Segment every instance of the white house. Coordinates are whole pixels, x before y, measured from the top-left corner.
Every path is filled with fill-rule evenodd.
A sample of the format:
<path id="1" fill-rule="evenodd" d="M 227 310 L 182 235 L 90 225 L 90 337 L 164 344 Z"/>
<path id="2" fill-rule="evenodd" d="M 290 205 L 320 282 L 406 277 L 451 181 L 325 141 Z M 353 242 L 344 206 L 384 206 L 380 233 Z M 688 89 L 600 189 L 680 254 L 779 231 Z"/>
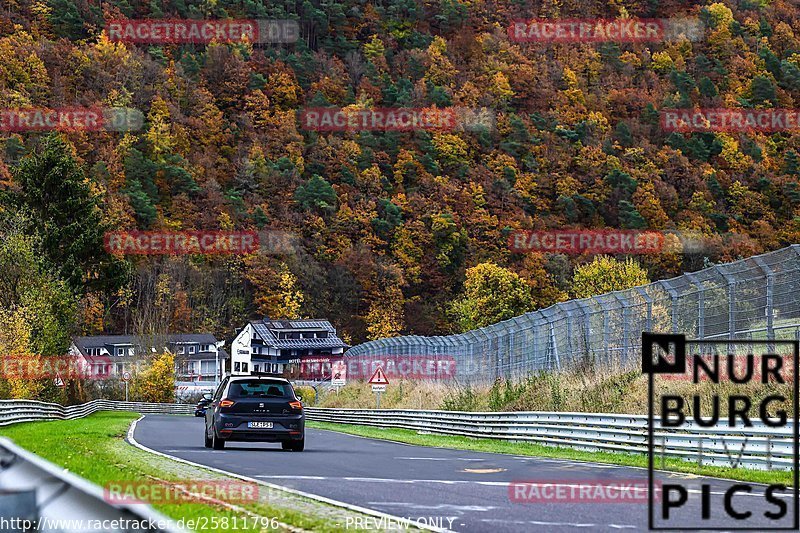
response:
<path id="1" fill-rule="evenodd" d="M 329 321 L 321 319 L 275 320 L 266 319 L 251 321 L 238 332 L 231 344 L 231 374 L 263 373 L 278 374 L 289 378 L 298 373 L 303 358 L 325 356 L 341 356 L 349 346 L 337 336 L 335 329 Z"/>

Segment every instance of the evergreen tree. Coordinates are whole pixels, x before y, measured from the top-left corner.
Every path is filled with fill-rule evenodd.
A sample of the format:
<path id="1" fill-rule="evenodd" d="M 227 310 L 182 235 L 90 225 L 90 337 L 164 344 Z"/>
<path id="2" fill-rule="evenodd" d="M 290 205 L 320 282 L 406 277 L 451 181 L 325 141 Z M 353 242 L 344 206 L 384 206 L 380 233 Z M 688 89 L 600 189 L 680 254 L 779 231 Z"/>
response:
<path id="1" fill-rule="evenodd" d="M 633 138 L 629 126 L 624 122 L 619 122 L 616 128 L 614 137 L 620 145 L 624 147 L 628 147 L 632 146 L 633 142 Z"/>
<path id="2" fill-rule="evenodd" d="M 800 91 L 800 68 L 794 63 L 785 60 L 781 62 L 781 86 L 789 90 Z"/>
<path id="3" fill-rule="evenodd" d="M 798 156 L 797 152 L 793 150 L 786 151 L 784 158 L 784 172 L 789 175 L 796 176 L 800 175 L 800 161 L 798 161 Z"/>
<path id="4" fill-rule="evenodd" d="M 647 222 L 632 203 L 626 200 L 620 200 L 618 204 L 620 224 L 622 228 L 629 229 L 643 229 L 647 228 Z"/>
<path id="5" fill-rule="evenodd" d="M 625 196 L 629 197 L 635 191 L 638 186 L 636 180 L 627 173 L 618 169 L 614 169 L 605 178 L 607 183 L 612 187 L 622 192 Z"/>
<path id="6" fill-rule="evenodd" d="M 76 294 L 95 287 L 115 287 L 119 285 L 125 272 L 123 265 L 104 251 L 104 234 L 108 227 L 103 219 L 100 198 L 94 193 L 81 168 L 74 159 L 71 149 L 59 135 L 51 134 L 44 137 L 38 149 L 22 159 L 18 167 L 12 171 L 18 188 L 15 195 L 10 197 L 12 208 L 27 216 L 30 233 L 38 236 L 44 255 L 50 265 Z"/>
<path id="7" fill-rule="evenodd" d="M 333 212 L 336 208 L 337 198 L 335 191 L 331 185 L 323 178 L 319 174 L 314 174 L 306 183 L 298 187 L 295 193 L 295 200 L 304 210 L 318 210 L 327 213 Z"/>
<path id="8" fill-rule="evenodd" d="M 397 227 L 401 225 L 403 221 L 401 209 L 389 200 L 381 199 L 379 202 L 379 212 L 380 216 L 373 219 L 372 224 L 375 233 L 385 240 L 389 241 L 392 233 Z"/>
<path id="9" fill-rule="evenodd" d="M 84 19 L 73 0 L 47 0 L 50 8 L 49 19 L 58 36 L 65 37 L 74 41 L 88 37 L 84 27 Z"/>
<path id="10" fill-rule="evenodd" d="M 776 89 L 771 79 L 763 75 L 759 75 L 752 80 L 750 88 L 751 94 L 750 102 L 755 105 L 761 105 L 769 103 L 774 105 L 777 100 Z"/>
<path id="11" fill-rule="evenodd" d="M 699 89 L 701 95 L 707 98 L 714 98 L 718 96 L 718 91 L 715 85 L 709 78 L 704 76 L 700 80 L 698 85 Z"/>
<path id="12" fill-rule="evenodd" d="M 129 203 L 133 209 L 135 214 L 143 229 L 148 229 L 157 218 L 157 211 L 151 198 L 144 190 L 139 180 L 133 179 L 128 181 L 127 187 L 122 191 L 127 195 Z"/>

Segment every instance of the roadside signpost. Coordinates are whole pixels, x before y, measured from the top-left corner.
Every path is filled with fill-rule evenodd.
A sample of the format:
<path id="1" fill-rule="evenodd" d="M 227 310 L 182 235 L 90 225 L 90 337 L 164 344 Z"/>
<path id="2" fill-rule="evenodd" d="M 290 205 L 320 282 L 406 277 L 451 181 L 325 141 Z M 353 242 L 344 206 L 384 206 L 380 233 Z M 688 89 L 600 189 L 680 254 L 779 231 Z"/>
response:
<path id="1" fill-rule="evenodd" d="M 131 376 L 130 372 L 126 371 L 124 373 L 123 371 L 121 378 L 124 383 L 125 387 L 125 400 L 127 403 L 128 399 L 128 382 L 130 381 L 131 377 Z"/>
<path id="2" fill-rule="evenodd" d="M 344 361 L 340 360 L 341 361 L 335 361 L 331 363 L 331 385 L 338 390 L 339 387 L 343 387 L 346 383 L 347 370 L 347 366 Z"/>
<path id="3" fill-rule="evenodd" d="M 372 385 L 372 390 L 376 395 L 376 409 L 380 409 L 380 401 L 381 393 L 385 392 L 389 382 L 387 377 L 382 368 L 383 367 L 378 367 L 368 382 Z"/>
<path id="4" fill-rule="evenodd" d="M 65 387 L 65 383 L 61 376 L 61 374 L 57 372 L 55 377 L 53 381 L 55 385 L 55 386 L 63 388 Z"/>

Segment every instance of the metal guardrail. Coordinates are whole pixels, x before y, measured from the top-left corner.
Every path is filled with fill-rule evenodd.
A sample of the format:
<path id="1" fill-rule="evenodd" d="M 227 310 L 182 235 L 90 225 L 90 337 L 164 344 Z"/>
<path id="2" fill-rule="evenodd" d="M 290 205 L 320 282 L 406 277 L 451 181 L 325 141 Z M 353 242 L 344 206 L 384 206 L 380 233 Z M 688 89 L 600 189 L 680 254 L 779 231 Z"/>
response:
<path id="1" fill-rule="evenodd" d="M 104 500 L 103 489 L 26 450 L 15 445 L 10 439 L 0 437 L 0 502 L 2 509 L 0 516 L 9 521 L 15 518 L 39 522 L 29 530 L 44 531 L 80 531 L 135 532 L 151 531 L 178 532 L 182 530 L 170 526 L 175 523 L 146 505 L 113 504 Z M 24 527 L 14 527 L 11 521 L 11 527 L 3 531 L 22 531 Z M 101 524 L 100 528 L 90 527 L 90 524 Z"/>
<path id="2" fill-rule="evenodd" d="M 89 531 L 89 524 L 102 524 L 100 530 L 113 532 L 154 531 L 176 532 L 181 531 L 170 525 L 175 523 L 146 505 L 111 504 L 104 499 L 103 489 L 16 445 L 9 439 L 0 437 L 0 518 L 38 520 L 39 524 L 31 529 L 46 531 Z M 110 410 L 184 414 L 193 412 L 193 405 L 161 404 L 95 400 L 80 405 L 68 406 L 29 400 L 0 400 L 0 426 L 32 421 L 51 420 L 69 420 L 87 416 L 98 411 Z M 12 526 L 9 530 L 23 530 Z"/>
<path id="3" fill-rule="evenodd" d="M 84 404 L 68 406 L 31 400 L 0 400 L 0 426 L 23 422 L 42 420 L 66 420 L 84 417 L 98 411 L 133 411 L 143 413 L 176 414 L 193 414 L 195 406 L 188 404 L 175 404 L 130 402 L 103 400 L 93 400 Z"/>
<path id="4" fill-rule="evenodd" d="M 309 420 L 415 430 L 419 432 L 520 441 L 592 451 L 647 453 L 648 436 L 647 415 L 535 412 L 463 412 L 385 409 L 381 410 L 353 409 L 306 408 L 306 415 Z M 657 416 L 654 432 L 655 451 L 659 458 L 674 457 L 691 460 L 703 465 L 732 466 L 766 470 L 785 470 L 793 467 L 793 425 L 777 428 L 754 422 L 754 427 L 733 429 L 721 426 L 706 428 L 687 423 L 678 428 L 663 427 Z"/>

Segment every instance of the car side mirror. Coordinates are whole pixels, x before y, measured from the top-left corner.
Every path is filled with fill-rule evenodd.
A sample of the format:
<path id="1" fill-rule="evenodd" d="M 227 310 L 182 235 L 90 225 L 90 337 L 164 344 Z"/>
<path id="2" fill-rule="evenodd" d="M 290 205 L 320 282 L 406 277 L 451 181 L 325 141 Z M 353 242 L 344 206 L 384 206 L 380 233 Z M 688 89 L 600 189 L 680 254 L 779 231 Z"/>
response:
<path id="1" fill-rule="evenodd" d="M 212 399 L 212 395 L 208 393 L 204 393 L 206 394 L 203 394 L 203 399 L 207 400 L 211 400 Z"/>
<path id="2" fill-rule="evenodd" d="M 296 394 L 298 400 L 302 402 L 303 400 L 303 399 L 302 395 L 297 394 L 297 396 Z"/>

